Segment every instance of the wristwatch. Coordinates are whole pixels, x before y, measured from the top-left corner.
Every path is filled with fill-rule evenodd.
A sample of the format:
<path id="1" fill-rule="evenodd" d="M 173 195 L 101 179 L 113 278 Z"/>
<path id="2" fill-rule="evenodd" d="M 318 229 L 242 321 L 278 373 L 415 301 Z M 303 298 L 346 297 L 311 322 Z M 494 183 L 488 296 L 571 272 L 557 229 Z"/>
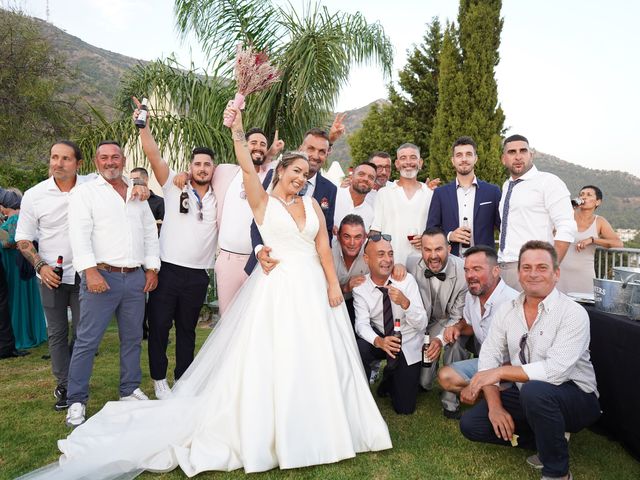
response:
<path id="1" fill-rule="evenodd" d="M 159 273 L 159 269 L 157 268 L 149 268 L 145 270 L 147 271 L 151 271 L 157 274 Z"/>

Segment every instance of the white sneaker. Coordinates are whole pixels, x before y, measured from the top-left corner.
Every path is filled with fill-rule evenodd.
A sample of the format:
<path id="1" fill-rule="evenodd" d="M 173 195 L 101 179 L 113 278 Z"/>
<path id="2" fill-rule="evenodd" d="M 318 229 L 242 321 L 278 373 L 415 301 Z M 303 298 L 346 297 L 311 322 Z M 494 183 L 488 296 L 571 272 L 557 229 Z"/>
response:
<path id="1" fill-rule="evenodd" d="M 85 405 L 81 403 L 77 402 L 72 404 L 68 409 L 65 422 L 67 426 L 75 428 L 85 422 Z"/>
<path id="2" fill-rule="evenodd" d="M 149 399 L 140 388 L 136 388 L 130 395 L 124 397 L 120 397 L 121 402 L 122 401 L 134 401 L 145 400 L 149 400 Z"/>
<path id="3" fill-rule="evenodd" d="M 155 395 L 158 400 L 163 400 L 171 397 L 172 393 L 168 383 L 166 379 L 160 380 L 153 380 L 154 386 Z"/>

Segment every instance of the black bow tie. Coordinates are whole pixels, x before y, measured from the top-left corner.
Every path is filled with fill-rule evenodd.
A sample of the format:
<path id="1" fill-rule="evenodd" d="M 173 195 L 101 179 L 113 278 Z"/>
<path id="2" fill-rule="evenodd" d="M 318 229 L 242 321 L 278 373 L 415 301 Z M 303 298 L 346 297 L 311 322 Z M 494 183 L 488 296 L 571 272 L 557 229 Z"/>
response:
<path id="1" fill-rule="evenodd" d="M 446 277 L 446 273 L 443 271 L 436 273 L 427 268 L 424 272 L 425 279 L 429 279 L 434 276 L 441 281 L 444 281 Z"/>

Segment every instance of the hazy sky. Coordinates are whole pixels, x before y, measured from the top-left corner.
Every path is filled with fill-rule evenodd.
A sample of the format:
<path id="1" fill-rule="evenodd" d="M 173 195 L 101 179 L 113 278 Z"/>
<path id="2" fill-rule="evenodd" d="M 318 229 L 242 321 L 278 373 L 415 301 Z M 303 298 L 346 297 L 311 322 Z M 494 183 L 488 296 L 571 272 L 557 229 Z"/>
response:
<path id="1" fill-rule="evenodd" d="M 638 90 L 640 74 L 640 27 L 640 3 L 621 0 L 503 0 L 504 25 L 500 50 L 501 60 L 496 72 L 500 101 L 506 115 L 505 125 L 511 133 L 521 133 L 528 137 L 533 147 L 571 162 L 591 168 L 618 169 L 640 175 L 640 148 L 634 147 L 638 140 L 640 101 Z M 150 60 L 176 52 L 182 63 L 187 66 L 192 58 L 197 67 L 205 64 L 195 41 L 180 44 L 173 22 L 173 1 L 166 0 L 49 0 L 50 20 L 53 24 L 93 45 L 133 57 Z M 394 79 L 406 60 L 406 52 L 412 45 L 421 43 L 426 24 L 436 15 L 443 21 L 456 18 L 459 1 L 449 0 L 367 0 L 322 0 L 330 10 L 361 11 L 369 22 L 380 21 L 395 47 L 395 64 Z M 364 67 L 353 70 L 350 84 L 342 91 L 337 110 L 361 107 L 376 99 L 386 97 L 386 82 L 378 67 Z M 2 7 L 18 6 L 31 15 L 45 19 L 46 0 L 0 0 Z M 302 6 L 308 0 L 290 0 L 293 5 Z"/>

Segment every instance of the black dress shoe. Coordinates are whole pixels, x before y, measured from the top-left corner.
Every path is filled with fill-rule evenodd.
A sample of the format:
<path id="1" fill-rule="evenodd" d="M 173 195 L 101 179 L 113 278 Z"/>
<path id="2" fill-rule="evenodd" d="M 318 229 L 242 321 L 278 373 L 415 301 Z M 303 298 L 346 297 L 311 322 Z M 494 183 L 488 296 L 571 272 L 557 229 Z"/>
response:
<path id="1" fill-rule="evenodd" d="M 458 407 L 458 409 L 452 411 L 452 410 L 443 409 L 443 414 L 445 418 L 455 420 L 460 420 L 461 416 L 461 411 Z"/>
<path id="2" fill-rule="evenodd" d="M 20 350 L 14 349 L 14 350 L 1 354 L 0 355 L 0 359 L 5 359 L 9 358 L 22 357 L 30 354 L 31 352 Z"/>

